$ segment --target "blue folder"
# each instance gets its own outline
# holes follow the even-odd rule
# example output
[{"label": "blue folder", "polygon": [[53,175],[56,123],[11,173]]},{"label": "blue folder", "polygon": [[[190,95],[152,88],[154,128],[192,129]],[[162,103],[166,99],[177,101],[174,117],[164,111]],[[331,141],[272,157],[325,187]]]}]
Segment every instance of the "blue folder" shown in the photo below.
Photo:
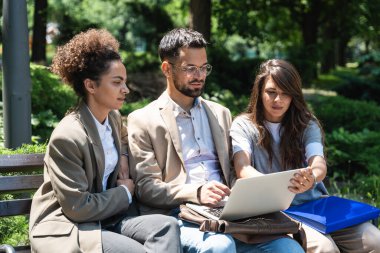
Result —
[{"label": "blue folder", "polygon": [[380,209],[364,203],[334,196],[330,196],[328,197],[322,198],[299,205],[295,206],[292,206],[286,210],[284,212],[295,219],[317,230],[322,233],[327,234],[344,228],[362,223],[366,221],[378,218],[380,214]]}]

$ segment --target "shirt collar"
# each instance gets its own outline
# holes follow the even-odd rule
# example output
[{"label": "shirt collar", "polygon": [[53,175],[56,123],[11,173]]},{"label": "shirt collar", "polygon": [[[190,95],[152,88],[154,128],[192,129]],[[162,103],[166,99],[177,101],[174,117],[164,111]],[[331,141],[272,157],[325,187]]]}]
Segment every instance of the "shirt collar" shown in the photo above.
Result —
[{"label": "shirt collar", "polygon": [[[172,103],[173,107],[173,112],[175,117],[176,117],[181,114],[186,114],[186,111],[173,100],[168,96],[169,97],[169,101]],[[194,108],[201,109],[202,107],[202,102],[201,104],[202,98],[200,97],[196,97],[194,100],[193,106],[192,106],[191,110],[196,109]]]},{"label": "shirt collar", "polygon": [[87,107],[90,113],[94,120],[94,121],[99,133],[104,133],[106,131],[111,129],[111,127],[109,123],[108,114],[103,124],[100,123],[96,118],[88,107],[87,105]]}]

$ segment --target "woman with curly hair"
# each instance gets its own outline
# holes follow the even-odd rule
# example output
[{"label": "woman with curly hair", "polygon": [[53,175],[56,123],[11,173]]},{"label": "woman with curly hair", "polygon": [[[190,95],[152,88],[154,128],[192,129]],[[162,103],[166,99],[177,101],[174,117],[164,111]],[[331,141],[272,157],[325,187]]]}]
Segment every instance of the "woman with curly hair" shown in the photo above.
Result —
[{"label": "woman with curly hair", "polygon": [[[291,180],[292,185],[289,190],[297,194],[291,205],[296,205],[319,198],[328,193],[322,181],[326,177],[327,169],[324,153],[324,136],[322,128],[318,120],[307,107],[302,92],[302,81],[296,69],[289,63],[283,60],[272,59],[265,62],[261,65],[255,80],[249,104],[246,113],[239,116],[233,121],[230,132],[232,140],[234,165],[238,178],[251,177],[263,174],[293,169],[300,169]],[[343,229],[326,235],[322,234],[308,226],[304,225],[307,239],[307,252],[314,253],[324,252],[328,253],[339,252],[380,252],[380,231],[368,222],[359,225]]]},{"label": "woman with curly hair", "polygon": [[51,135],[44,160],[44,182],[33,197],[29,227],[30,241],[33,252],[174,252],[181,252],[178,224],[174,218],[160,215],[128,216],[127,211],[131,205],[134,191],[134,183],[129,179],[127,153],[127,131],[118,111],[121,107],[129,91],[126,85],[127,74],[118,51],[119,43],[110,33],[104,30],[91,29],[77,35],[59,49],[53,59],[51,70],[58,75],[73,88],[78,97],[78,103],[61,121]]}]

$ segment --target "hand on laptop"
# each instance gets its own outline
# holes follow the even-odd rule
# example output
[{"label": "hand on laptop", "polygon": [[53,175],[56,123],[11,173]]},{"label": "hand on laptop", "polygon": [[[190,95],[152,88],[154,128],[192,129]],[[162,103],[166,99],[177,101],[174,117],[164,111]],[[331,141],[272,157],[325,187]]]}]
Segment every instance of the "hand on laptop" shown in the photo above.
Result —
[{"label": "hand on laptop", "polygon": [[222,199],[230,194],[230,189],[225,185],[216,181],[210,181],[202,186],[200,192],[200,200],[201,204],[207,205],[213,207],[217,206]]},{"label": "hand on laptop", "polygon": [[314,184],[314,176],[313,176],[311,168],[307,167],[308,168],[303,168],[298,170],[298,172],[294,174],[294,177],[290,180],[293,185],[289,186],[289,190],[294,193],[299,194],[297,193],[302,193],[312,188]]}]

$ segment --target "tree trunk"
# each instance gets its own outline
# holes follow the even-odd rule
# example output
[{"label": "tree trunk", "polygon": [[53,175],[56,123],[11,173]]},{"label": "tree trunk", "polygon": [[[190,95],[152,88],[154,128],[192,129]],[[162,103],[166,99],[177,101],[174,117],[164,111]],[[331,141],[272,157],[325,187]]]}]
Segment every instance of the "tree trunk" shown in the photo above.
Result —
[{"label": "tree trunk", "polygon": [[321,0],[316,0],[312,2],[310,10],[306,12],[302,13],[301,23],[300,25],[302,30],[302,34],[304,46],[304,50],[308,51],[309,60],[314,62],[311,70],[312,78],[317,78],[317,69],[318,55],[319,55],[317,42],[319,26],[319,19],[321,11]]},{"label": "tree trunk", "polygon": [[211,0],[190,0],[190,28],[191,28],[203,34],[203,35],[208,42],[210,41],[211,29]]},{"label": "tree trunk", "polygon": [[33,28],[32,51],[31,61],[38,63],[46,63],[46,38],[47,16],[47,8],[48,4],[47,0],[35,0],[34,23]]},{"label": "tree trunk", "polygon": [[330,70],[335,68],[338,60],[338,40],[340,40],[336,37],[337,33],[337,28],[335,23],[331,24],[326,25],[322,34],[323,35],[321,39],[323,44],[322,50],[321,69],[321,73],[325,74],[329,72]]},{"label": "tree trunk", "polygon": [[347,63],[347,59],[346,52],[348,43],[350,39],[348,38],[343,38],[339,40],[338,47],[338,65],[341,66],[345,67],[346,63]]},{"label": "tree trunk", "polygon": [[327,45],[325,50],[323,53],[323,57],[321,61],[321,73],[325,74],[336,67],[337,63],[338,53],[338,48],[337,43],[338,45],[337,39],[328,39],[330,40],[326,40]]}]

